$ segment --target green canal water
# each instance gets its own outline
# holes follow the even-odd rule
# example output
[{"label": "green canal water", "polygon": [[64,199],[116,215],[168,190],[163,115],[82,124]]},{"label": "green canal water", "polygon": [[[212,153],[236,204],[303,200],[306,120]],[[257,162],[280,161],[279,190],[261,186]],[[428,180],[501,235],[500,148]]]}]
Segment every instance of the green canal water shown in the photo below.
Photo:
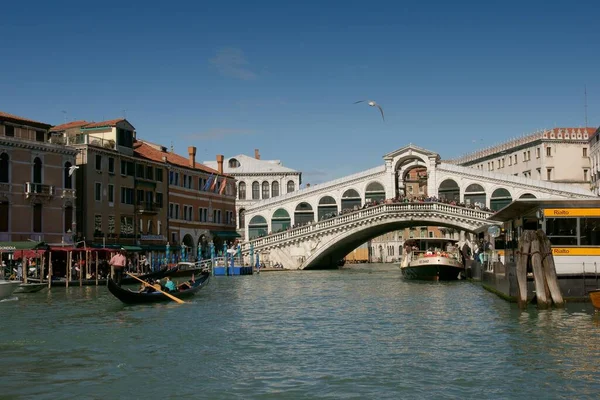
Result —
[{"label": "green canal water", "polygon": [[21,294],[17,300],[0,302],[0,398],[47,399],[183,398],[242,399],[348,398],[355,399],[446,398],[499,399],[568,399],[597,398],[600,391],[600,320],[590,304],[571,304],[564,310],[538,311],[533,307],[523,312],[472,283],[462,281],[450,283],[423,283],[404,281],[396,266],[372,264],[332,271],[264,272],[255,276],[217,277],[187,305],[171,303],[141,306],[124,306],[107,292],[106,287],[58,288],[35,294]]}]

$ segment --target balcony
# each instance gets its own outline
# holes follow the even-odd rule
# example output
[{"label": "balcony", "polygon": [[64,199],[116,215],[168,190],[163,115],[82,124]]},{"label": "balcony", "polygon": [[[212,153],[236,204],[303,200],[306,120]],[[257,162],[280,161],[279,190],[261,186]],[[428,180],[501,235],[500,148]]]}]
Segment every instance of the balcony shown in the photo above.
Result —
[{"label": "balcony", "polygon": [[99,138],[85,134],[81,134],[74,137],[69,138],[69,144],[85,144],[93,146],[98,147],[115,150],[116,149],[116,145],[115,141],[111,139],[109,140]]},{"label": "balcony", "polygon": [[52,198],[55,193],[55,189],[53,185],[48,185],[37,183],[25,182],[25,192],[26,198],[31,198],[35,197],[42,198]]},{"label": "balcony", "polygon": [[76,196],[75,195],[76,190],[74,189],[62,189],[62,191],[61,198],[66,199],[75,199]]},{"label": "balcony", "polygon": [[161,211],[162,207],[160,204],[153,202],[143,202],[137,204],[137,211],[141,214],[155,214]]}]

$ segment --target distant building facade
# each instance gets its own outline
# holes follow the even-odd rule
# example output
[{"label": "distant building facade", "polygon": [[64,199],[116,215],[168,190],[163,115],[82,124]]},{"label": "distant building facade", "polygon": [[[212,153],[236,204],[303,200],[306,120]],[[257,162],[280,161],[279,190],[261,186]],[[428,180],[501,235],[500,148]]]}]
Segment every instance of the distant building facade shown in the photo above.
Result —
[{"label": "distant building facade", "polygon": [[[244,216],[245,209],[260,200],[281,196],[298,190],[301,184],[301,172],[283,166],[281,160],[261,160],[259,150],[255,149],[254,158],[242,154],[224,159],[223,166],[223,172],[235,178],[237,182],[236,191],[236,203],[237,229],[243,234],[246,223]],[[205,165],[212,168],[217,168],[217,161],[204,161]]]},{"label": "distant building facade", "polygon": [[217,156],[216,170],[196,162],[196,147],[188,147],[188,158],[179,155],[169,151],[163,146],[144,141],[138,141],[135,145],[135,151],[138,156],[147,160],[164,163],[168,169],[168,222],[168,238],[171,251],[178,251],[189,259],[197,257],[205,259],[210,257],[209,243],[213,241],[217,252],[223,251],[223,244],[229,244],[241,236],[236,232],[235,219],[235,179],[224,172],[222,155]]},{"label": "distant building facade", "polygon": [[74,174],[78,191],[77,204],[76,232],[80,240],[85,240],[88,245],[99,247],[125,247],[135,251],[149,252],[149,256],[157,260],[164,255],[167,238],[167,212],[165,205],[168,189],[166,163],[142,159],[135,154],[134,145],[136,138],[135,128],[124,118],[100,122],[75,121],[52,128],[52,134],[55,140],[61,139],[77,151],[77,169]]},{"label": "distant building facade", "polygon": [[54,143],[50,140],[49,131],[51,125],[0,112],[0,242],[36,240],[54,244],[73,242],[73,223],[76,210],[76,192],[72,177],[69,174],[70,167],[75,165],[76,151],[60,143]]},{"label": "distant building facade", "polygon": [[595,194],[600,196],[600,128],[598,128],[590,138],[590,151],[591,173],[591,189]]},{"label": "distant building facade", "polygon": [[492,171],[539,180],[571,184],[584,188],[589,189],[591,180],[590,147],[590,138],[595,132],[596,128],[554,128],[509,141],[499,145],[480,150],[462,157],[444,161],[458,165],[470,167],[486,171]]}]

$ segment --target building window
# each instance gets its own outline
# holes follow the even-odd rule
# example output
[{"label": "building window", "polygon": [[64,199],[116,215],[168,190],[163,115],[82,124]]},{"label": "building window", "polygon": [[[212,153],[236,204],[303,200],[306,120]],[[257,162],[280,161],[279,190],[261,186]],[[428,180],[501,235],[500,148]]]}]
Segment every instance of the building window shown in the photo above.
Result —
[{"label": "building window", "polygon": [[156,204],[157,206],[162,208],[163,204],[163,194],[157,191],[155,201],[156,199]]},{"label": "building window", "polygon": [[44,142],[46,138],[46,133],[43,131],[35,131],[36,141],[40,142]]},{"label": "building window", "polygon": [[0,155],[0,182],[5,183],[9,183],[9,176],[10,178],[9,169],[10,164],[9,161],[10,161],[9,157],[7,153],[3,153],[1,154]]},{"label": "building window", "polygon": [[42,162],[40,158],[36,157],[34,161],[33,172],[33,183],[36,183],[41,184],[42,182]]},{"label": "building window", "polygon": [[155,173],[156,177],[156,181],[161,182],[163,182],[163,170],[159,168],[156,168]]},{"label": "building window", "polygon": [[258,182],[253,182],[252,187],[252,199],[255,200],[260,199],[260,186]]},{"label": "building window", "polygon": [[169,203],[169,213],[168,215],[171,220],[174,216],[174,205],[173,203]]},{"label": "building window", "polygon": [[66,233],[72,228],[73,218],[73,207],[71,206],[67,206],[64,210],[64,231],[62,232]]},{"label": "building window", "polygon": [[145,193],[144,195],[144,190],[140,190],[139,188],[136,192],[136,197],[137,201],[136,204],[141,205],[144,203],[144,199]]},{"label": "building window", "polygon": [[42,232],[42,205],[40,204],[35,204],[33,207],[33,232]]},{"label": "building window", "polygon": [[113,184],[109,184],[108,187],[108,202],[110,203],[114,203],[114,186]]},{"label": "building window", "polygon": [[275,197],[279,196],[279,182],[275,181],[271,184],[271,197]]},{"label": "building window", "polygon": [[552,155],[552,150],[550,146],[546,148],[546,155],[547,157],[551,157]]},{"label": "building window", "polygon": [[552,170],[551,168],[547,168],[547,180],[549,181],[551,180],[551,176]]},{"label": "building window", "polygon": [[540,147],[536,148],[536,158],[540,158],[540,148],[538,148]]},{"label": "building window", "polygon": [[120,165],[120,173],[122,176],[126,176],[127,174],[127,162],[125,160],[121,160]]},{"label": "building window", "polygon": [[238,186],[239,198],[241,200],[245,200],[246,198],[246,186],[245,182],[240,182]]},{"label": "building window", "polygon": [[115,216],[113,215],[109,215],[108,218],[108,234],[112,236],[113,235],[115,234]]},{"label": "building window", "polygon": [[583,152],[583,157],[587,157],[587,148],[584,147],[582,150]]},{"label": "building window", "polygon": [[14,126],[6,125],[5,126],[5,136],[8,137],[14,137]]},{"label": "building window", "polygon": [[136,164],[136,177],[139,178],[144,178],[144,165],[140,164]]},{"label": "building window", "polygon": [[583,180],[586,181],[588,180],[588,171],[589,170],[585,169],[583,171],[583,176],[584,176]]},{"label": "building window", "polygon": [[514,164],[516,165],[518,162],[518,156],[516,153],[514,156]]},{"label": "building window", "polygon": [[295,191],[295,185],[294,181],[291,180],[287,182],[287,193],[290,193]]},{"label": "building window", "polygon": [[151,166],[147,166],[146,169],[146,179],[151,180],[155,179],[153,177],[154,168]]},{"label": "building window", "polygon": [[101,201],[102,191],[102,184],[98,182],[96,182],[95,185],[95,189],[94,194],[96,202],[97,201]]},{"label": "building window", "polygon": [[115,166],[114,158],[110,157],[108,159],[108,172],[112,174],[114,174]]},{"label": "building window", "polygon": [[157,221],[157,235],[161,235],[161,228],[162,226],[161,221]]},{"label": "building window", "polygon": [[133,217],[123,216],[121,216],[120,223],[120,232],[121,236],[126,238],[129,237],[133,237],[134,233],[134,226]]},{"label": "building window", "polygon": [[9,230],[9,203],[6,201],[1,201],[0,204],[0,232],[8,232]]},{"label": "building window", "polygon": [[173,218],[178,219],[179,219],[179,214],[180,206],[179,204],[175,204],[175,217]]},{"label": "building window", "polygon": [[124,204],[134,204],[134,198],[133,200],[134,194],[134,189],[132,188],[121,187],[121,203]]},{"label": "building window", "polygon": [[101,170],[102,168],[102,156],[100,155],[96,155],[95,158],[95,169],[97,170]]},{"label": "building window", "polygon": [[237,159],[233,158],[231,158],[228,163],[229,167],[232,168],[236,168],[240,167],[240,163]]},{"label": "building window", "polygon": [[263,182],[262,185],[262,199],[268,199],[270,194],[269,182]]},{"label": "building window", "polygon": [[72,189],[72,175],[70,174],[70,170],[72,166],[71,162],[66,162],[64,168],[64,188],[67,189]]}]

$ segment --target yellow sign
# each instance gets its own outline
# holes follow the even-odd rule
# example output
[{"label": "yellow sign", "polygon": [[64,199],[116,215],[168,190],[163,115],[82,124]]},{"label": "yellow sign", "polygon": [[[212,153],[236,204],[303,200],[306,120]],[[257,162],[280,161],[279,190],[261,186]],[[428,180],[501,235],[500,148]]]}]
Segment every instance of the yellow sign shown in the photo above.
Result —
[{"label": "yellow sign", "polygon": [[588,247],[553,247],[552,252],[554,256],[600,256],[600,247],[596,247],[592,248]]},{"label": "yellow sign", "polygon": [[544,217],[573,217],[596,216],[600,216],[600,208],[564,208],[560,209],[544,209]]}]

